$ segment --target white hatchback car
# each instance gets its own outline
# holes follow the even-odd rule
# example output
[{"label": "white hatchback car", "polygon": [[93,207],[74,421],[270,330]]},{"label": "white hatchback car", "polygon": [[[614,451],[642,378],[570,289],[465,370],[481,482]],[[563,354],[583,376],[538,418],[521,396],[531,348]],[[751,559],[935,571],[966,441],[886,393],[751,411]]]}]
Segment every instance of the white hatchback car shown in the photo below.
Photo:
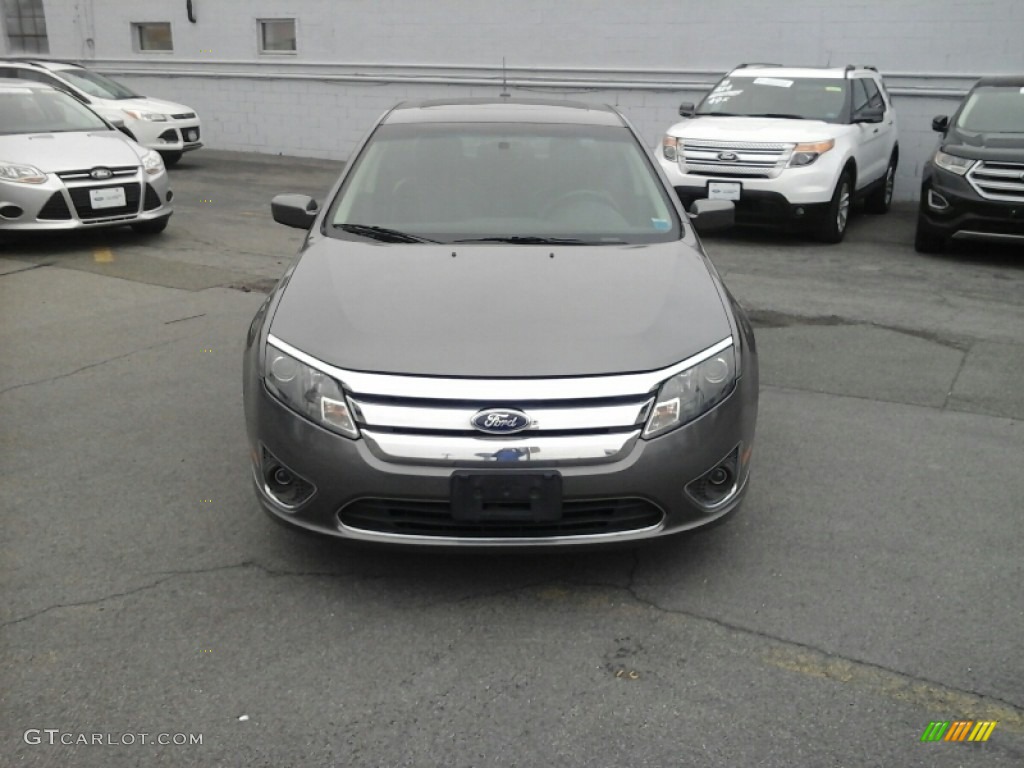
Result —
[{"label": "white hatchback car", "polygon": [[723,78],[697,106],[684,102],[679,111],[685,119],[669,128],[656,154],[662,167],[685,207],[700,198],[733,200],[738,223],[810,228],[825,242],[838,242],[844,237],[852,201],[863,197],[870,212],[885,213],[890,207],[899,153],[895,112],[880,75],[871,67],[789,68],[771,65],[741,65]]},{"label": "white hatchback car", "polygon": [[195,111],[184,105],[140,95],[110,78],[75,64],[50,60],[8,59],[0,61],[0,78],[16,78],[44,83],[67,93],[119,127],[144,147],[158,151],[168,167],[174,165],[184,153],[202,147],[200,119]]}]

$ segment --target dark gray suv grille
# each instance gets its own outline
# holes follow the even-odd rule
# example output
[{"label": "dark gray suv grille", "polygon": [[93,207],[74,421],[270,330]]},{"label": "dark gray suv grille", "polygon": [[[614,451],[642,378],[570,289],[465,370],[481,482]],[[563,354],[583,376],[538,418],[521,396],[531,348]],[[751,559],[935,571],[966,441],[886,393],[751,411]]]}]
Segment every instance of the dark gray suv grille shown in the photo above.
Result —
[{"label": "dark gray suv grille", "polygon": [[1024,163],[981,161],[974,166],[968,174],[968,180],[979,195],[987,199],[1015,202],[1024,202]]}]

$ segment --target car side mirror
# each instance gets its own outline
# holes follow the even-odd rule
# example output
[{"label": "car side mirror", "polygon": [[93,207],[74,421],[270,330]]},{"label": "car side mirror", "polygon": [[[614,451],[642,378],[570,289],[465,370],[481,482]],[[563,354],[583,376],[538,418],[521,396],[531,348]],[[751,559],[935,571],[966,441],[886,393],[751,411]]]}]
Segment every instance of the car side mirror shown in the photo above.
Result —
[{"label": "car side mirror", "polygon": [[286,226],[307,230],[311,227],[319,211],[318,202],[309,196],[296,194],[282,194],[274,197],[271,202],[272,217],[275,221]]},{"label": "car side mirror", "polygon": [[690,102],[685,102],[680,105],[679,110],[680,116],[688,118],[693,117],[695,113],[695,107],[694,103]]},{"label": "car side mirror", "polygon": [[699,199],[694,201],[689,211],[689,216],[697,231],[702,234],[728,229],[733,226],[735,217],[735,207],[732,201],[722,200]]},{"label": "car side mirror", "polygon": [[949,117],[946,115],[940,115],[934,117],[932,121],[932,130],[937,132],[944,133],[947,131],[949,123]]},{"label": "car side mirror", "polygon": [[880,107],[866,107],[854,113],[853,120],[854,123],[877,123],[882,122],[884,115],[884,108]]}]

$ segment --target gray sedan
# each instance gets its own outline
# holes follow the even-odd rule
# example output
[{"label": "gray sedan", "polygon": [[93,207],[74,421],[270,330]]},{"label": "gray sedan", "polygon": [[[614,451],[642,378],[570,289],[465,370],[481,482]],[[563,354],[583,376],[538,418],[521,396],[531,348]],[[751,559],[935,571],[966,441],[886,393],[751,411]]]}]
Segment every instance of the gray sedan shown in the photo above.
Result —
[{"label": "gray sedan", "polygon": [[64,230],[128,225],[139,232],[153,234],[163,231],[172,213],[169,179],[160,155],[137,144],[78,101],[48,86],[17,80],[0,80],[0,233],[45,230]]},{"label": "gray sedan", "polygon": [[625,117],[607,106],[500,100],[400,105],[385,115],[357,151],[322,208],[307,196],[281,195],[272,204],[275,220],[310,231],[297,257],[252,322],[244,357],[244,397],[256,494],[274,519],[307,530],[360,541],[410,545],[497,547],[583,545],[647,539],[712,524],[738,507],[747,488],[757,412],[758,362],[751,326],[707,259],[693,225],[711,229],[732,223],[732,203],[703,200],[688,216]]}]

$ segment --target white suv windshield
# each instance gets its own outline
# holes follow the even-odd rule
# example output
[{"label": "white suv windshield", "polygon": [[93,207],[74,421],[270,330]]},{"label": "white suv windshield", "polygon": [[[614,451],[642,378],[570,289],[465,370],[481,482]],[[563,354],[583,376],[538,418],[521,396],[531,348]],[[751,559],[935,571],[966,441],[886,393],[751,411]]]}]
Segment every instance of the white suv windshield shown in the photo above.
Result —
[{"label": "white suv windshield", "polygon": [[732,75],[719,82],[700,104],[696,114],[708,115],[793,118],[837,122],[843,121],[846,110],[850,80],[833,78],[760,77],[739,77]]},{"label": "white suv windshield", "polygon": [[0,86],[0,134],[16,134],[89,131],[105,131],[111,129],[99,117],[67,95],[54,91]]},{"label": "white suv windshield", "polygon": [[94,72],[82,69],[66,69],[55,73],[87,94],[98,98],[122,100],[140,97],[125,86],[109,78]]},{"label": "white suv windshield", "polygon": [[660,242],[680,238],[679,224],[667,194],[644,151],[627,128],[552,124],[455,123],[451,124],[394,124],[380,127],[358,159],[328,217],[329,233],[338,237],[374,236],[370,228],[381,228],[440,242],[487,240],[622,243]]},{"label": "white suv windshield", "polygon": [[1024,89],[1018,86],[1010,87],[994,87],[986,86],[975,89],[969,96],[957,120],[957,127],[966,131],[984,133],[1024,133]]}]

